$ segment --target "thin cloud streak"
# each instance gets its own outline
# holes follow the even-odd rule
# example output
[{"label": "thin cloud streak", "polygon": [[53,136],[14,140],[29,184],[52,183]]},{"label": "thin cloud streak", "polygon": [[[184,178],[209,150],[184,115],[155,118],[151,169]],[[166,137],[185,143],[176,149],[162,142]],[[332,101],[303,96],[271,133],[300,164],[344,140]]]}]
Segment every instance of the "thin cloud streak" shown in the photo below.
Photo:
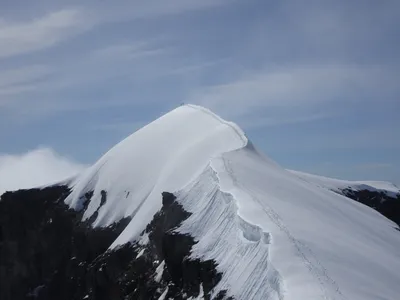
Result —
[{"label": "thin cloud streak", "polygon": [[0,72],[0,89],[3,88],[17,85],[25,83],[34,81],[42,78],[48,75],[52,72],[49,68],[43,65],[30,65],[32,66],[21,67],[23,68],[4,70]]},{"label": "thin cloud streak", "polygon": [[0,25],[0,44],[2,45],[0,49],[0,59],[8,57],[22,54],[40,50],[50,47],[88,28],[89,22],[84,13],[78,9],[63,9],[46,14],[39,18],[23,22],[2,22]]},{"label": "thin cloud streak", "polygon": [[96,26],[104,24],[157,16],[178,14],[190,11],[205,9],[229,3],[229,1],[219,0],[207,0],[203,1],[185,0],[173,0],[168,2],[157,0],[143,2],[135,1],[128,6],[121,7],[115,6],[115,2],[108,2],[102,3],[94,2],[80,3],[78,7],[63,8],[44,14],[37,18],[18,22],[2,19],[0,15],[0,50],[0,59],[33,52],[49,48],[61,42],[88,31]]},{"label": "thin cloud streak", "polygon": [[317,114],[309,114],[302,116],[293,116],[291,117],[287,116],[283,117],[276,118],[278,117],[262,116],[253,116],[248,118],[244,118],[244,120],[240,121],[240,126],[247,130],[252,130],[252,129],[272,127],[277,126],[292,125],[296,125],[300,123],[306,123],[318,121],[333,117],[333,115],[327,114],[319,113]]},{"label": "thin cloud streak", "polygon": [[38,89],[39,85],[44,81],[46,81],[53,72],[53,71],[50,67],[43,65],[32,65],[24,67],[0,71],[0,107],[9,104],[13,100],[12,96],[26,93],[30,93]]},{"label": "thin cloud streak", "polygon": [[[387,73],[371,68],[329,65],[309,66],[272,71],[259,72],[228,83],[201,89],[192,96],[192,101],[220,111],[224,109],[231,116],[242,116],[262,108],[275,107],[294,107],[317,104],[328,101],[335,101],[342,95],[347,93],[352,94],[358,92],[369,94],[374,93],[376,85],[381,87],[380,94],[385,93],[385,88],[390,94],[397,88],[395,79],[400,77],[396,74]],[[357,98],[351,101],[358,101]],[[374,101],[381,101],[379,98]]]}]

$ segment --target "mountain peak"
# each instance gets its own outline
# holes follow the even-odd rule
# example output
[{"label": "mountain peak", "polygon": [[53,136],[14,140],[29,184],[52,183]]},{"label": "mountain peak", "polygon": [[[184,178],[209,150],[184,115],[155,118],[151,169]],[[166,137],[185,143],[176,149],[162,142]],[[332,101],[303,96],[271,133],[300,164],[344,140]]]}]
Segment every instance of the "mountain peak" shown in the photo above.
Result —
[{"label": "mountain peak", "polygon": [[[97,217],[93,226],[106,226],[124,217],[135,215],[141,220],[150,220],[160,207],[159,194],[164,191],[176,191],[189,183],[191,179],[200,174],[213,158],[230,151],[239,149],[247,146],[248,141],[244,133],[236,124],[224,120],[209,110],[202,107],[188,104],[180,106],[137,131],[118,144],[105,154],[101,159],[85,172],[76,178],[72,185],[73,191],[66,201],[70,205],[75,208],[80,208],[83,204],[83,195],[89,191],[94,193],[84,217],[86,220],[97,212]],[[99,209],[102,197],[101,191],[107,191],[109,201]]]},{"label": "mountain peak", "polygon": [[[40,280],[47,283],[58,297],[63,290],[79,293],[79,299],[247,299],[297,300],[302,299],[363,300],[394,299],[399,295],[400,263],[397,256],[400,243],[398,212],[400,208],[398,199],[380,190],[365,190],[366,184],[356,185],[334,181],[286,170],[256,151],[241,129],[233,123],[224,120],[207,109],[192,105],[182,105],[137,131],[111,149],[91,167],[74,179],[67,185],[6,195],[1,212],[16,211],[17,218],[0,216],[0,228],[11,228],[8,232],[7,249],[15,249],[15,233],[20,248],[25,248],[21,265],[32,261],[30,246],[55,256],[58,262],[55,268],[51,259],[44,269],[40,263],[33,281],[31,295],[39,294],[44,285],[35,279],[46,269],[49,273]],[[26,236],[25,231],[18,228],[20,218],[23,224],[33,224],[36,234],[31,245],[23,247]],[[74,271],[66,276],[79,282],[48,279],[58,272],[59,267]],[[60,250],[55,238],[59,234],[64,234],[62,241],[67,247]],[[94,281],[83,282],[83,274],[90,274]],[[66,252],[68,262],[57,254]],[[32,214],[19,207],[32,207]],[[53,247],[42,249],[49,242]],[[358,202],[363,201],[374,209]],[[37,244],[42,238],[47,241]]]}]

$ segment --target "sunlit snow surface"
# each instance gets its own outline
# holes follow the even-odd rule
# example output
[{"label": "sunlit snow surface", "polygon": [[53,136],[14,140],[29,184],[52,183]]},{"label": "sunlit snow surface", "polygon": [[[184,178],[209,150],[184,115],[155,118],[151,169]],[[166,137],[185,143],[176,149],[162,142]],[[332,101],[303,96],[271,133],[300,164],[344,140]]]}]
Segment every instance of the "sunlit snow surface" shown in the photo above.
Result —
[{"label": "sunlit snow surface", "polygon": [[191,215],[177,231],[191,234],[198,242],[193,249],[192,257],[215,260],[223,276],[215,291],[228,290],[228,294],[238,299],[291,299],[295,300],[326,299],[366,300],[373,299],[397,299],[400,292],[400,232],[394,229],[396,225],[372,209],[347,198],[323,189],[291,172],[285,170],[264,156],[259,154],[236,125],[224,121],[206,109],[194,106],[182,106],[138,131],[112,149],[84,174],[77,178],[72,185],[73,191],[65,202],[78,209],[82,204],[82,197],[85,192],[94,190],[94,196],[84,216],[88,219],[100,206],[101,190],[107,191],[107,201],[100,209],[94,226],[105,226],[131,215],[132,221],[111,247],[141,238],[140,234],[161,206],[161,191],[174,192],[178,200]]},{"label": "sunlit snow surface", "polygon": [[309,174],[297,171],[288,170],[302,179],[323,188],[326,188],[335,191],[339,191],[345,189],[349,189],[357,191],[362,190],[367,190],[375,192],[383,192],[391,196],[397,197],[396,195],[400,194],[400,188],[392,183],[388,182],[380,181],[351,181],[329,178],[321,176]]}]

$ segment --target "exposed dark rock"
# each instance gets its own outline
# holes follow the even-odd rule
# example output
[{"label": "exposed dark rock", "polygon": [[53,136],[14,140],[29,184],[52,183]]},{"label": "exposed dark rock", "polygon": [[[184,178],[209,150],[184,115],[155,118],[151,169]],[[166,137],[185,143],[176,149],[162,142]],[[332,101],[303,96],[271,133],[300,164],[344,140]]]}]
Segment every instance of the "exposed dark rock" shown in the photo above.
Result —
[{"label": "exposed dark rock", "polygon": [[[163,207],[154,217],[142,234],[148,235],[148,242],[144,244],[136,243],[123,245],[115,250],[107,252],[96,260],[91,269],[97,270],[95,281],[102,284],[96,284],[90,295],[90,299],[158,299],[164,291],[168,288],[166,299],[185,299],[198,296],[202,285],[205,299],[211,299],[211,292],[221,278],[221,274],[217,273],[215,262],[189,259],[191,249],[195,242],[192,237],[174,232],[181,222],[190,216],[175,199],[175,195],[168,193],[163,193]],[[213,299],[232,299],[226,297],[226,292],[222,291]],[[160,277],[155,276],[159,271]],[[100,288],[106,285],[106,289]]]},{"label": "exposed dark rock", "polygon": [[[97,208],[95,212],[92,214],[88,220],[89,225],[90,224],[93,224],[96,220],[98,216],[99,212],[99,211],[104,204],[106,203],[107,199],[107,192],[103,190],[101,190],[101,195],[100,204]],[[84,199],[83,206],[85,212],[93,196],[93,192],[89,192],[84,195]]]},{"label": "exposed dark rock", "polygon": [[83,211],[87,211],[86,210],[94,193],[92,192],[94,191],[90,191],[90,192],[85,193],[83,203]]},{"label": "exposed dark rock", "polygon": [[[202,285],[205,299],[211,299],[211,292],[221,278],[214,261],[206,261],[194,260],[189,257],[192,246],[196,243],[191,236],[179,234],[174,231],[182,221],[190,216],[176,200],[172,193],[162,193],[163,206],[143,232],[149,239],[145,242],[138,242],[123,245],[111,251],[107,249],[128,224],[129,219],[125,219],[106,228],[95,228],[91,226],[93,218],[82,223],[82,216],[94,194],[90,192],[84,195],[84,204],[80,212],[71,209],[63,203],[70,191],[65,185],[42,189],[26,190],[3,194],[0,203],[0,300],[37,299],[157,299],[168,288],[166,299],[185,299],[198,296]],[[107,202],[107,192],[102,190],[100,207]],[[222,291],[214,299],[227,299],[226,292]]]},{"label": "exposed dark rock", "polygon": [[101,200],[100,205],[99,209],[100,208],[106,203],[107,199],[107,192],[103,190],[101,192]]},{"label": "exposed dark rock", "polygon": [[41,189],[23,190],[3,195],[0,202],[0,227],[2,232],[0,242],[0,280],[1,284],[0,299],[23,299],[31,297],[39,299],[74,299],[78,295],[87,272],[85,268],[87,264],[106,251],[115,238],[127,226],[128,220],[124,220],[107,228],[92,229],[89,222],[81,222],[83,212],[78,212],[69,208],[63,201],[69,193],[68,187],[63,186]]},{"label": "exposed dark rock", "polygon": [[379,212],[386,217],[394,222],[400,227],[400,194],[398,194],[396,198],[383,192],[364,190],[357,191],[350,189],[342,189],[342,194],[354,200],[364,204],[374,209]]}]

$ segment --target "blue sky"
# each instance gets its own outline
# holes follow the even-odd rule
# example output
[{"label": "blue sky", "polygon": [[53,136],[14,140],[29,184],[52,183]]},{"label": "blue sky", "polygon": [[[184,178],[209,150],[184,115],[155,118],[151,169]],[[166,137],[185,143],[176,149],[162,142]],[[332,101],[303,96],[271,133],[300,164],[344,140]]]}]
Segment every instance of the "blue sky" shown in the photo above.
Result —
[{"label": "blue sky", "polygon": [[239,124],[258,147],[284,167],[346,179],[388,180],[400,184],[400,34],[400,1],[345,0],[327,1],[208,0],[198,1],[187,0],[107,1],[7,1],[0,2],[0,152],[4,155],[22,155],[40,147],[47,147],[75,162],[89,165],[116,143],[140,127],[184,102],[204,105],[222,116]]}]

